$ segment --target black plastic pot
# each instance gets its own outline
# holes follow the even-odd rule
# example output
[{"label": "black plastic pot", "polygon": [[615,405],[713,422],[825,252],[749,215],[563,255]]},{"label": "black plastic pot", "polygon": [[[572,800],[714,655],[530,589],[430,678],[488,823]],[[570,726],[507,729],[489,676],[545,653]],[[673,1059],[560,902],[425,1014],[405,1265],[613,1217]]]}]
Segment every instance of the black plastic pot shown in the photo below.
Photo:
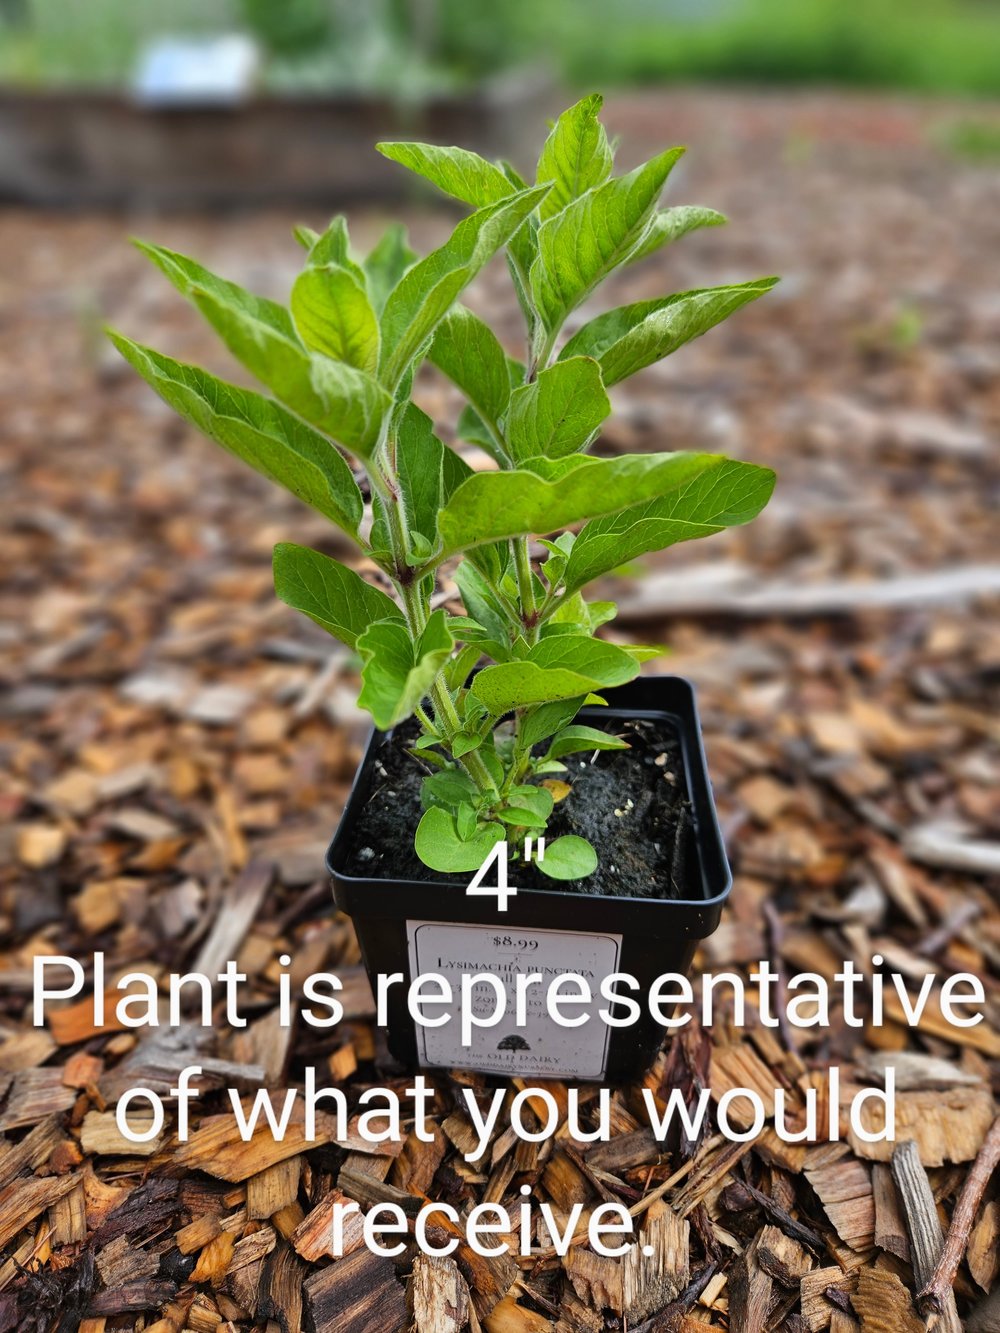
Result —
[{"label": "black plastic pot", "polygon": [[[373,765],[384,736],[374,731],[327,858],[337,906],[352,917],[373,987],[378,974],[402,973],[406,982],[388,989],[388,1044],[394,1056],[408,1066],[465,1068],[493,1074],[592,1080],[615,1084],[643,1076],[663,1039],[663,1027],[651,1017],[643,998],[656,978],[665,973],[687,973],[698,941],[714,933],[732,883],[710,787],[692,685],[680,677],[644,677],[605,693],[609,707],[584,711],[580,718],[600,722],[613,718],[665,719],[675,726],[680,742],[688,791],[693,808],[696,855],[688,857],[690,880],[683,898],[642,899],[570,893],[553,885],[552,890],[520,889],[501,913],[495,897],[468,896],[464,879],[442,882],[363,878],[344,871],[357,817],[372,791]],[[457,1016],[442,1028],[416,1026],[407,1008],[406,988],[412,975],[431,971],[447,976],[457,992],[461,973],[493,972],[501,977],[513,998],[517,973],[540,971],[547,980],[564,970],[583,974],[597,993],[601,978],[615,972],[632,974],[640,984],[637,993],[617,988],[640,1002],[641,1018],[627,1027],[611,1028],[595,1015],[607,1002],[599,999],[590,1022],[580,1028],[560,1028],[547,1013],[528,1011],[528,1025],[518,1028],[513,1014],[496,1027],[477,1030],[472,1047],[461,1047]],[[510,881],[516,886],[518,863],[511,862]]]}]

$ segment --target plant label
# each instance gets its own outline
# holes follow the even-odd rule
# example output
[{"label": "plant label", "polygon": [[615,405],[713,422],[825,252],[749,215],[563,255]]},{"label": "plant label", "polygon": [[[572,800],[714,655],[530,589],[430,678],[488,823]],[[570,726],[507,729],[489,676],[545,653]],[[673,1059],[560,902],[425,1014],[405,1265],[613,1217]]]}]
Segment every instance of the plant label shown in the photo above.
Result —
[{"label": "plant label", "polygon": [[[434,1013],[432,1026],[417,1023],[419,1063],[429,1067],[459,1067],[498,1074],[600,1080],[605,1074],[610,1030],[598,1015],[605,1002],[599,995],[599,979],[618,970],[622,935],[527,929],[510,926],[469,925],[411,920],[407,922],[411,976],[432,974],[445,979],[454,1000]],[[552,980],[570,972],[589,981],[593,996],[584,999],[568,990],[558,1003],[559,1019],[553,1017]]]}]

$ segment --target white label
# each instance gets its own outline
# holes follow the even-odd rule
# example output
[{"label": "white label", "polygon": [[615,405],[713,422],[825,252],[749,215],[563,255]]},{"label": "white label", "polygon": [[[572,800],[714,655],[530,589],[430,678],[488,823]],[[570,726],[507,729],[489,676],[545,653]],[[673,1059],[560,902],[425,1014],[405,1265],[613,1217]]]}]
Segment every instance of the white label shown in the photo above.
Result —
[{"label": "white label", "polygon": [[[610,1029],[599,1017],[601,979],[617,969],[622,935],[407,921],[411,975],[436,972],[449,981],[455,998],[452,1008],[434,1006],[435,1018],[449,1012],[450,1022],[439,1027],[417,1026],[418,1053],[426,1066],[456,1067],[493,1073],[596,1080],[604,1077]],[[482,972],[497,976],[508,994],[507,1013],[495,1027],[473,1028],[471,1045],[462,1046],[460,1007],[461,977]],[[562,973],[578,973],[588,982],[595,997],[589,1005],[567,1005],[565,1012],[573,1017],[588,1014],[588,1022],[578,1027],[561,1027],[546,1011],[547,986]],[[527,989],[525,1023],[518,1026],[515,1008],[517,976],[540,973],[543,981]],[[483,982],[472,991],[473,1013],[479,1004],[484,1015],[493,1013],[497,1000],[492,987]]]}]

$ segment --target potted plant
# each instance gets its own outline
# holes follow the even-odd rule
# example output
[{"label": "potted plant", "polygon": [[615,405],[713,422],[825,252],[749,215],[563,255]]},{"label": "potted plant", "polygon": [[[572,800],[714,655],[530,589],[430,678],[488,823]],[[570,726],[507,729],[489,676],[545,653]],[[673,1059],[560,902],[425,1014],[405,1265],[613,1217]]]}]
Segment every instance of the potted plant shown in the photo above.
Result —
[{"label": "potted plant", "polygon": [[[752,519],[771,496],[773,472],[753,464],[693,451],[600,456],[591,451],[611,410],[607,391],[771,289],[773,278],[675,294],[598,312],[564,336],[565,323],[615,270],[648,257],[688,232],[724,221],[709,208],[658,206],[677,148],[617,177],[597,95],[568,108],[551,127],[532,182],[465,149],[385,142],[378,149],[473,208],[441,247],[418,261],[395,225],[363,260],[351,254],[346,220],[338,216],[324,234],[297,230],[307,258],[286,306],[258,297],[161,246],[139,244],[274,397],[250,392],[112,333],[119,351],[186,420],[324,514],[356,544],[374,578],[315,550],[284,542],[273,554],[277,594],[349,646],[360,660],[361,700],[376,726],[328,859],[339,907],[353,916],[369,973],[402,979],[385,993],[391,1047],[402,1060],[490,1071],[620,1080],[649,1064],[663,1030],[643,1006],[635,1023],[561,1026],[526,985],[521,1012],[486,1021],[523,978],[578,974],[595,992],[577,1011],[596,1019],[599,983],[620,972],[646,988],[660,973],[686,971],[697,940],[714,931],[731,882],[714,812],[691,687],[681,679],[638,675],[659,649],[607,641],[597,633],[615,614],[614,604],[587,596],[593,581],[648,553]],[[527,328],[526,359],[518,360],[459,298],[478,271],[503,249]],[[416,374],[425,360],[449,378],[468,400],[455,433],[486,451],[492,466],[474,471],[412,399]],[[463,1042],[456,1024],[415,1025],[405,983],[430,971],[443,983],[487,971],[465,998],[481,1016]]]}]

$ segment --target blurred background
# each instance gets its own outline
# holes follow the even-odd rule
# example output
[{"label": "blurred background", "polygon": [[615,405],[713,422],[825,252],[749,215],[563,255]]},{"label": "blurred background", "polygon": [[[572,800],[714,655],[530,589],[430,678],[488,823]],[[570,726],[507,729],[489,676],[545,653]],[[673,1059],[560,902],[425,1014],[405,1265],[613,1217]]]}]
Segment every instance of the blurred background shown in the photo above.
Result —
[{"label": "blurred background", "polygon": [[[338,551],[328,525],[184,427],[125,367],[101,334],[105,321],[180,358],[239,375],[199,319],[126,242],[134,232],[183,251],[256,290],[284,300],[301,260],[290,229],[347,208],[354,245],[363,253],[391,219],[402,217],[419,252],[439,244],[459,212],[372,150],[381,135],[464,143],[530,171],[550,117],[581,92],[601,88],[623,170],[673,142],[690,148],[669,182],[669,200],[723,209],[731,224],[695,234],[620,275],[607,303],[777,273],[779,288],[706,337],[618,388],[602,449],[702,447],[774,465],[781,477],[774,502],[756,524],[665,553],[609,585],[622,609],[612,631],[669,643],[668,665],[699,685],[715,775],[737,866],[757,887],[733,900],[754,921],[760,894],[864,881],[874,841],[949,875],[997,873],[996,689],[1000,672],[996,514],[1000,420],[1000,6],[990,0],[869,0],[865,5],[793,0],[512,0],[486,7],[449,0],[163,0],[157,5],[126,0],[0,0],[0,486],[6,521],[0,538],[3,850],[10,853],[8,921],[22,940],[65,919],[65,890],[139,866],[153,900],[191,880],[202,892],[251,854],[286,856],[285,877],[314,876],[359,750],[353,661],[271,592],[270,547],[287,537]],[[519,351],[519,314],[502,264],[491,265],[468,295]],[[460,404],[429,370],[417,393],[448,439]]]},{"label": "blurred background", "polygon": [[[25,979],[34,952],[109,953],[109,966],[190,965],[202,937],[247,892],[235,945],[264,1018],[273,1010],[275,958],[286,947],[306,973],[330,967],[365,987],[349,927],[331,918],[321,862],[364,737],[351,658],[272,595],[271,545],[289,538],[344,556],[329,525],[182,425],[115,356],[102,324],[228,377],[238,373],[196,315],[126,242],[132,232],[177,249],[255,290],[284,300],[302,259],[290,229],[345,208],[360,253],[399,217],[421,253],[440,243],[460,214],[372,150],[379,136],[458,142],[531,170],[549,117],[583,92],[602,90],[622,169],[675,142],[690,149],[669,182],[669,202],[715,206],[731,218],[627,269],[601,299],[611,304],[778,272],[777,291],[618,390],[601,449],[708,448],[776,467],[775,500],[754,525],[674,549],[607,583],[622,611],[609,632],[670,645],[664,668],[690,676],[699,689],[709,758],[738,884],[727,919],[701,961],[737,967],[769,954],[793,970],[881,953],[908,976],[970,968],[986,978],[994,1020],[1000,955],[1000,772],[997,500],[1000,483],[1000,3],[988,0],[507,0],[489,5],[452,0],[0,0],[0,919],[0,1097],[51,1072],[49,1036],[31,1030]],[[220,1028],[215,1054],[264,1062],[273,1081],[318,1058],[341,1079],[379,1055],[379,1035],[361,998],[347,1032],[257,1054]],[[987,1094],[997,1061],[892,1021],[862,1042],[962,1061],[961,1081]],[[519,312],[502,263],[479,278],[468,298],[519,352]],[[836,1017],[830,1029],[793,1037],[807,1062],[851,1055],[859,1038]],[[417,393],[447,439],[459,407],[454,392],[426,371]],[[276,867],[271,881],[233,878],[251,861]],[[130,1048],[97,1037],[88,1049],[113,1062]]]}]

